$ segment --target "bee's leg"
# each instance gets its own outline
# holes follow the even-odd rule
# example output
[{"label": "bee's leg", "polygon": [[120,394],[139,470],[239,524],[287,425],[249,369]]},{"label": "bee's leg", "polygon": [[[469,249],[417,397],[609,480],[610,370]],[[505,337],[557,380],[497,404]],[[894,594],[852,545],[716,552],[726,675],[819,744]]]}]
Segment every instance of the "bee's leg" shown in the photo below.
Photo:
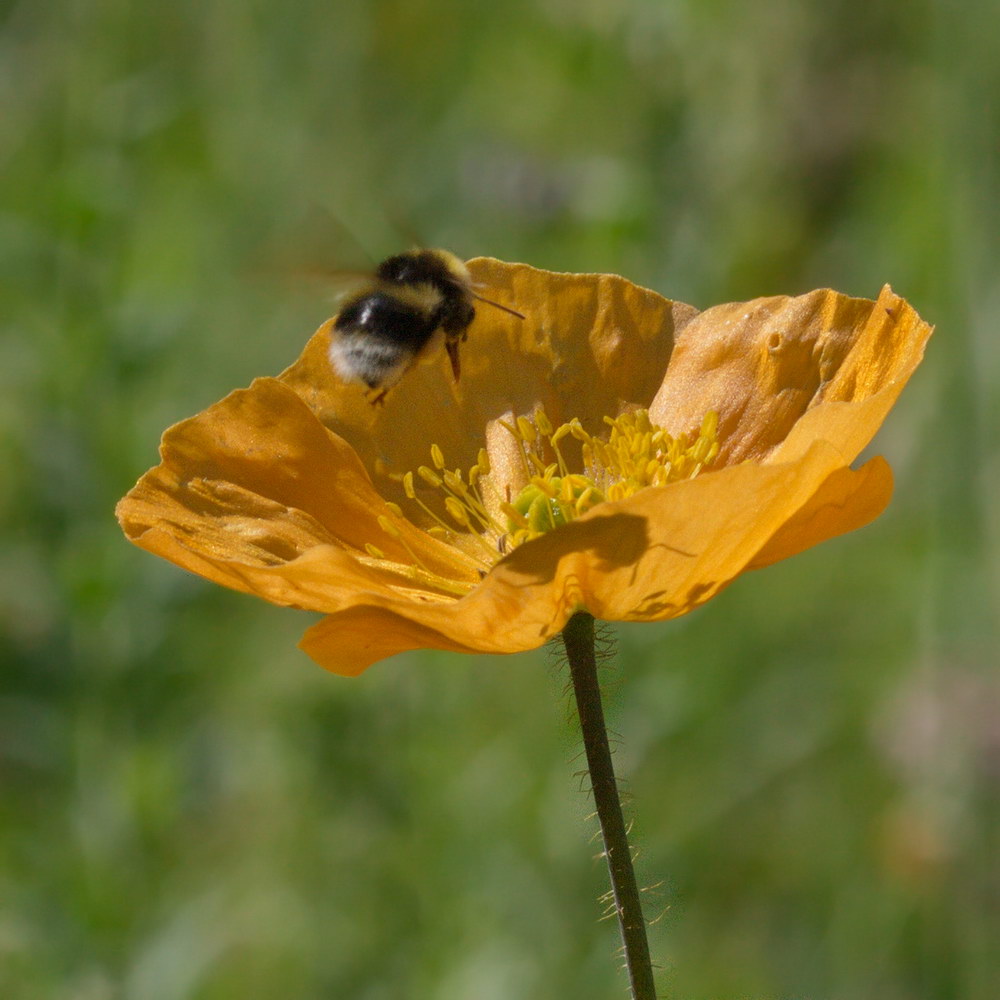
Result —
[{"label": "bee's leg", "polygon": [[[460,372],[459,346],[460,340],[450,337],[445,342],[445,347],[450,360],[455,383],[459,382]],[[464,340],[464,337],[460,339]]]},{"label": "bee's leg", "polygon": [[384,406],[384,402],[385,398],[388,393],[388,388],[383,388],[373,395],[374,390],[369,390],[365,393],[369,403],[374,407]]}]

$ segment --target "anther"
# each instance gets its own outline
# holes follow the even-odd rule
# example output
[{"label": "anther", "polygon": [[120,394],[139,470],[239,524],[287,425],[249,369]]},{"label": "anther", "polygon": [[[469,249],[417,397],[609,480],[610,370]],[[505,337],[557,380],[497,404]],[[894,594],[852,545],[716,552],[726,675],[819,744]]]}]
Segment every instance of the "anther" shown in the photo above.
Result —
[{"label": "anther", "polygon": [[537,433],[535,425],[527,418],[523,416],[519,416],[516,421],[522,440],[529,444],[533,444],[537,439]]},{"label": "anther", "polygon": [[390,519],[384,515],[380,515],[377,519],[377,522],[382,529],[391,537],[395,539],[399,539],[401,534],[396,525],[394,525]]},{"label": "anther", "polygon": [[462,527],[469,527],[470,523],[467,509],[457,500],[453,497],[449,496],[445,498],[445,507],[450,516]]},{"label": "anther", "polygon": [[442,480],[432,470],[425,466],[420,466],[417,471],[418,475],[429,485],[435,488],[440,488],[442,485]]},{"label": "anther", "polygon": [[546,414],[543,408],[541,407],[534,412],[534,423],[540,433],[545,437],[551,437],[553,431],[553,427]]}]

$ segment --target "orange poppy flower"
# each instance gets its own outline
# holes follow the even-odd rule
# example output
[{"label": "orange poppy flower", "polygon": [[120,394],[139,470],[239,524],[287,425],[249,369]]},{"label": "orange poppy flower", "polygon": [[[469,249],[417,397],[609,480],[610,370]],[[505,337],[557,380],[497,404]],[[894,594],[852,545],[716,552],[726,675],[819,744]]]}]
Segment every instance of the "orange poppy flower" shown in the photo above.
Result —
[{"label": "orange poppy flower", "polygon": [[358,385],[341,383],[328,364],[330,320],[320,327],[297,362],[277,378],[263,378],[164,432],[160,461],[118,505],[117,516],[130,541],[213,581],[272,601],[326,614],[303,636],[302,649],[338,674],[357,674],[377,660],[416,647],[499,654],[535,648],[560,631],[576,609],[607,620],[646,621],[677,617],[705,602],[739,576],[872,521],[886,506],[892,490],[891,470],[881,457],[852,469],[921,358],[931,328],[887,286],[875,302],[824,290],[695,310],[613,276],[558,274],[481,257],[468,263],[474,280],[492,299],[518,308],[523,320],[483,305],[462,350],[462,380],[453,385],[444,353],[413,369],[378,408],[371,406]]}]

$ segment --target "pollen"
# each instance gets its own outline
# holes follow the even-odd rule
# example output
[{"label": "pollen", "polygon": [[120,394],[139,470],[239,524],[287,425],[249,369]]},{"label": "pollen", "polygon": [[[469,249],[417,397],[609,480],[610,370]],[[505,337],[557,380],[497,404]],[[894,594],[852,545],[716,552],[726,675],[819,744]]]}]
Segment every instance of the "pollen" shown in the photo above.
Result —
[{"label": "pollen", "polygon": [[[430,447],[431,463],[401,477],[405,495],[431,521],[430,534],[472,555],[485,573],[512,549],[587,514],[604,502],[623,500],[644,489],[659,487],[694,477],[713,462],[719,452],[717,412],[708,412],[697,433],[674,436],[651,422],[645,409],[603,419],[607,430],[601,434],[590,434],[577,418],[556,427],[540,407],[532,415],[499,422],[514,441],[523,468],[520,484],[493,482],[490,459],[485,449],[480,449],[476,463],[463,475],[460,469],[449,470],[442,450],[436,443]],[[418,495],[417,481],[438,494],[437,512]],[[397,538],[399,532],[388,517],[379,520],[388,537]]]}]

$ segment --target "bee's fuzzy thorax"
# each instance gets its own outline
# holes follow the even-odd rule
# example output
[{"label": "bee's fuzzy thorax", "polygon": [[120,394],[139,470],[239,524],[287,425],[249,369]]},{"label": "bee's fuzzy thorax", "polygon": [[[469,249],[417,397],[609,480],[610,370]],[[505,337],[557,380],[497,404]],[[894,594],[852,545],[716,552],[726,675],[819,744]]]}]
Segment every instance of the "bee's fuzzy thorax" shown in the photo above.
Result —
[{"label": "bee's fuzzy thorax", "polygon": [[423,282],[407,285],[379,282],[379,290],[392,295],[402,302],[429,315],[439,308],[443,299],[442,291],[431,282]]}]

